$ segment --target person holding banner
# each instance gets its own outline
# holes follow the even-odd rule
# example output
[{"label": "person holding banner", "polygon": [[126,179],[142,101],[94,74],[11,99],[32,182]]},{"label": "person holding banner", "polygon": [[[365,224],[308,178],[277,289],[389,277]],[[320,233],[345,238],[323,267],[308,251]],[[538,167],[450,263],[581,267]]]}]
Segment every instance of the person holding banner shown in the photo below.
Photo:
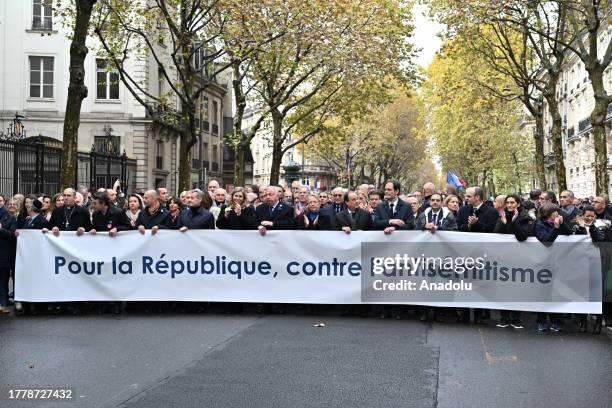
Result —
[{"label": "person holding banner", "polygon": [[441,195],[437,193],[434,193],[429,196],[428,205],[417,219],[416,228],[418,230],[427,230],[433,233],[438,230],[445,231],[457,231],[457,224],[454,216],[450,210],[446,207],[442,207],[442,199]]},{"label": "person holding banner", "polygon": [[[541,204],[539,210],[540,214],[534,225],[534,234],[536,238],[546,246],[550,246],[556,239],[560,235],[571,235],[572,231],[568,227],[559,213],[559,205],[546,201]],[[558,332],[562,331],[560,314],[550,313],[537,313],[537,330],[541,332],[547,331]]]},{"label": "person holding banner", "polygon": [[223,205],[216,223],[218,229],[243,230],[252,230],[257,228],[257,222],[255,212],[255,208],[252,206],[247,206],[245,192],[243,189],[237,188],[231,193],[229,206]]},{"label": "person holding banner", "polygon": [[15,261],[15,248],[16,238],[15,233],[17,226],[17,221],[15,217],[7,211],[4,207],[0,207],[0,314],[10,313],[9,307],[9,284],[10,272],[14,269]]},{"label": "person holding banner", "polygon": [[359,231],[357,230],[365,231],[370,230],[372,225],[372,218],[369,212],[359,207],[357,192],[347,192],[344,196],[345,208],[340,213],[336,214],[336,229],[343,231],[347,234],[349,234],[353,231]]},{"label": "person holding banner", "polygon": [[386,181],[384,189],[384,201],[379,204],[376,209],[374,224],[376,229],[383,230],[385,234],[389,234],[396,230],[410,230],[414,229],[414,217],[413,212],[410,206],[399,198],[401,188],[401,184],[397,181]]},{"label": "person holding banner", "polygon": [[[516,194],[511,194],[505,197],[504,203],[505,209],[500,214],[500,219],[498,220],[494,230],[495,233],[506,234],[513,234],[517,240],[521,242],[526,240],[532,233],[532,220],[527,211],[523,208],[522,199]],[[521,323],[521,312],[514,310],[500,310],[501,320],[495,327],[502,328],[511,327],[515,329],[523,329],[524,327]]]},{"label": "person holding banner", "polygon": [[186,200],[188,207],[180,212],[176,225],[177,229],[182,232],[186,232],[187,230],[204,229],[215,229],[214,217],[211,212],[204,208],[203,206],[205,194],[201,189],[195,189],[187,192]]},{"label": "person holding banner", "polygon": [[90,230],[90,234],[95,234],[99,231],[108,232],[110,237],[114,237],[120,231],[132,230],[132,227],[129,219],[124,211],[112,204],[108,195],[104,192],[98,192],[94,194],[92,204],[94,211],[92,215],[92,229]]},{"label": "person holding banner", "polygon": [[328,215],[321,212],[320,209],[320,203],[319,198],[315,195],[312,194],[307,197],[307,206],[303,212],[297,216],[297,230],[312,230],[323,231],[332,229],[331,221]]},{"label": "person holding banner", "polygon": [[143,198],[145,209],[140,212],[136,221],[136,225],[139,232],[144,235],[146,229],[150,229],[153,236],[159,229],[169,229],[169,211],[163,207],[161,205],[158,193],[154,190],[149,190],[144,193]]},{"label": "person holding banner", "polygon": [[256,217],[260,234],[264,236],[268,230],[292,230],[295,228],[295,224],[293,214],[293,207],[282,203],[280,200],[280,195],[275,186],[270,186],[265,188],[264,203],[256,208]]},{"label": "person holding banner", "polygon": [[[77,235],[81,235],[85,232],[89,231],[92,227],[89,211],[82,207],[76,205],[76,194],[75,190],[71,188],[68,188],[63,191],[64,204],[63,206],[55,209],[51,216],[50,223],[52,227],[52,231],[55,236],[59,235],[59,231],[76,231]],[[45,228],[41,231],[45,233],[49,231]]]}]

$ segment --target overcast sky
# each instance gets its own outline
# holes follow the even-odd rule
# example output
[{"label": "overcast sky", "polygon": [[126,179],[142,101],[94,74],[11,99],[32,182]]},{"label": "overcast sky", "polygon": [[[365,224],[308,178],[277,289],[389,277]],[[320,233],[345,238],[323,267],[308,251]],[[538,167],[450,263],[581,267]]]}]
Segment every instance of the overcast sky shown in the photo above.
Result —
[{"label": "overcast sky", "polygon": [[441,41],[436,34],[442,30],[443,26],[432,21],[426,14],[427,9],[421,5],[417,5],[414,9],[415,32],[412,41],[416,46],[416,47],[421,49],[419,56],[416,61],[418,65],[427,68],[431,62],[435,54],[439,49],[441,45]]}]

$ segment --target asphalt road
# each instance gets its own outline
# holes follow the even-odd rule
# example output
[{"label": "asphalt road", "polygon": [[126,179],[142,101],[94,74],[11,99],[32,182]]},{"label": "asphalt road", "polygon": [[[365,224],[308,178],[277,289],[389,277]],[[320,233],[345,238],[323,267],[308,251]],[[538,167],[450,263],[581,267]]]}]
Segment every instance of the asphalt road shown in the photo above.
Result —
[{"label": "asphalt road", "polygon": [[[521,332],[493,327],[447,323],[424,324],[414,319],[397,321],[354,317],[289,315],[155,314],[128,314],[121,317],[87,315],[81,316],[0,317],[0,407],[291,407],[608,407],[612,406],[612,337],[607,333],[597,336],[575,333],[536,333],[531,325]],[[45,388],[72,388],[74,392],[72,401],[29,401],[8,399],[8,389]],[[323,322],[326,327],[314,327]]]}]

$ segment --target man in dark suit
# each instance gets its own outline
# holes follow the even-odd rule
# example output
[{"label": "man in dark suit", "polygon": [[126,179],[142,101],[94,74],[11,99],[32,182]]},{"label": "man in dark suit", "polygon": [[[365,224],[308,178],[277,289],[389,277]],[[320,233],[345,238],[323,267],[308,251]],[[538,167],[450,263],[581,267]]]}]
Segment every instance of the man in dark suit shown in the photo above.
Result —
[{"label": "man in dark suit", "polygon": [[[479,187],[471,187],[466,189],[464,197],[467,203],[465,206],[461,207],[457,215],[457,222],[459,231],[483,233],[492,233],[499,218],[499,214],[497,210],[491,206],[487,205],[483,202],[484,198],[484,191]],[[490,311],[482,309],[474,309],[474,319],[475,323],[480,323],[490,316]],[[458,309],[459,321],[464,322],[469,322],[469,309]]]},{"label": "man in dark suit", "polygon": [[37,199],[32,201],[30,205],[26,205],[27,213],[27,217],[24,224],[24,229],[34,229],[41,230],[44,228],[49,228],[50,224],[44,216],[40,214],[42,210],[43,205],[41,201]]},{"label": "man in dark suit", "polygon": [[345,209],[336,215],[336,229],[341,230],[348,234],[352,231],[361,230],[367,231],[371,228],[372,220],[370,213],[358,207],[358,197],[356,192],[347,192],[344,196]]},{"label": "man in dark suit", "polygon": [[94,234],[99,231],[109,232],[109,236],[113,237],[120,231],[132,230],[132,226],[125,212],[115,206],[106,192],[98,192],[94,194],[92,204],[94,211],[92,218],[92,224],[93,228],[89,233]]},{"label": "man in dark suit", "polygon": [[268,230],[291,230],[295,228],[294,211],[292,207],[280,201],[280,195],[275,186],[270,186],[265,188],[264,203],[256,207],[256,216],[258,225],[258,229],[261,235],[265,235]]},{"label": "man in dark suit", "polygon": [[401,187],[399,181],[386,181],[384,189],[384,201],[380,203],[376,209],[374,223],[375,229],[384,230],[385,234],[389,234],[396,230],[410,230],[414,229],[414,218],[411,207],[399,198]]},{"label": "man in dark suit", "polygon": [[464,197],[468,205],[461,207],[457,215],[457,223],[459,231],[488,233],[492,233],[499,217],[499,213],[492,207],[487,205],[483,202],[484,192],[480,187],[471,187],[466,189]]}]

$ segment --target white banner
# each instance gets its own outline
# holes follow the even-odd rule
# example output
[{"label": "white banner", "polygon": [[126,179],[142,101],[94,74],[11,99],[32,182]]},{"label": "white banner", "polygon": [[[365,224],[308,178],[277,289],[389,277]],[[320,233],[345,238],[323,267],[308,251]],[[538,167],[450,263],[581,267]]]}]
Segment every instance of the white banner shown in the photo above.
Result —
[{"label": "white banner", "polygon": [[[601,313],[601,274],[597,250],[586,236],[559,237],[557,242],[548,248],[530,237],[529,242],[519,243],[510,235],[446,232],[398,231],[386,236],[381,231],[357,232],[347,235],[342,232],[272,231],[262,238],[257,231],[196,230],[185,232],[162,230],[155,235],[121,231],[114,239],[103,233],[78,237],[75,233],[63,232],[58,237],[35,230],[21,230],[17,245],[15,300],[30,302],[95,301],[185,301],[338,304],[385,303],[577,313]],[[436,262],[434,256],[450,264],[418,269],[418,263]]]}]

